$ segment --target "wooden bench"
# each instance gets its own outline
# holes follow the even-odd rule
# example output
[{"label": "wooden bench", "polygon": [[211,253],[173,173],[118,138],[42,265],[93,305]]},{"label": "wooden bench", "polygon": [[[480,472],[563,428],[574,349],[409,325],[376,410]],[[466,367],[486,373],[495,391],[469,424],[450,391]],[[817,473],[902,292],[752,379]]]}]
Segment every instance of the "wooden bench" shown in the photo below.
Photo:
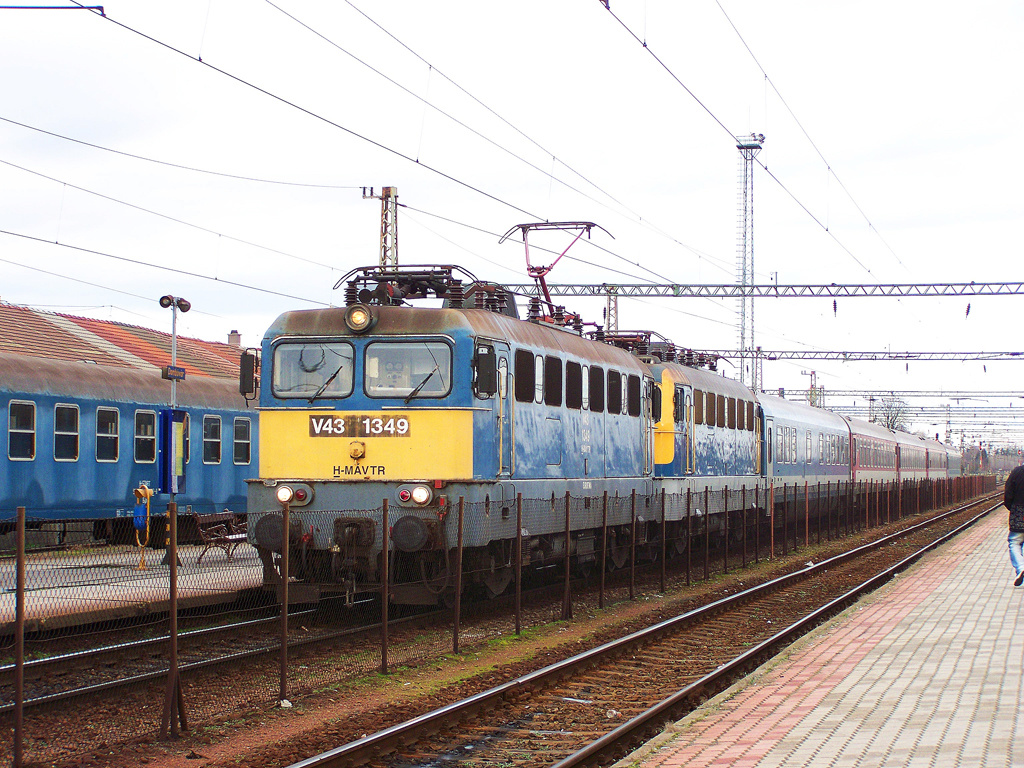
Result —
[{"label": "wooden bench", "polygon": [[246,541],[247,537],[245,521],[226,509],[224,512],[204,514],[192,513],[201,540],[202,550],[196,562],[197,567],[201,562],[203,556],[212,548],[218,548],[225,552],[227,560],[231,560],[235,549]]}]

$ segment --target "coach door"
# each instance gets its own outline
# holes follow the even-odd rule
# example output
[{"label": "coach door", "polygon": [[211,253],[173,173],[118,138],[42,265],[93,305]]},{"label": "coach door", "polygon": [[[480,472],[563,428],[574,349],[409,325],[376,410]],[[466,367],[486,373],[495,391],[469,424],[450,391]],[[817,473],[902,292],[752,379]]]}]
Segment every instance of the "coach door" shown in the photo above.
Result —
[{"label": "coach door", "polygon": [[773,427],[774,422],[772,418],[764,418],[765,428],[764,440],[762,443],[762,464],[765,476],[770,478],[774,476],[773,461],[773,452],[774,450],[773,441],[775,433]]},{"label": "coach door", "polygon": [[510,372],[510,355],[508,346],[496,346],[498,379],[498,390],[496,394],[499,477],[511,477],[514,470],[514,435],[512,401],[512,390]]}]

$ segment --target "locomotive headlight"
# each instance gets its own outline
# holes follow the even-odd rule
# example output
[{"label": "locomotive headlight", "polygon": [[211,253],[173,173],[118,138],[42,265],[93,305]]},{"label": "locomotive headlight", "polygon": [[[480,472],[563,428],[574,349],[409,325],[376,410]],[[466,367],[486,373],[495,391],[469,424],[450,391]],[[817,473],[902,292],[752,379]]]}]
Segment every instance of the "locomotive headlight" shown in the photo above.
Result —
[{"label": "locomotive headlight", "polygon": [[282,504],[287,504],[291,502],[294,497],[294,490],[289,486],[285,485],[279,487],[276,491],[277,500]]},{"label": "locomotive headlight", "polygon": [[374,317],[369,307],[360,304],[356,304],[348,308],[345,314],[345,322],[347,327],[354,333],[362,333],[368,330],[372,325],[374,321]]},{"label": "locomotive headlight", "polygon": [[432,491],[426,486],[417,486],[412,489],[411,496],[413,502],[419,505],[424,505],[430,502],[432,498]]}]

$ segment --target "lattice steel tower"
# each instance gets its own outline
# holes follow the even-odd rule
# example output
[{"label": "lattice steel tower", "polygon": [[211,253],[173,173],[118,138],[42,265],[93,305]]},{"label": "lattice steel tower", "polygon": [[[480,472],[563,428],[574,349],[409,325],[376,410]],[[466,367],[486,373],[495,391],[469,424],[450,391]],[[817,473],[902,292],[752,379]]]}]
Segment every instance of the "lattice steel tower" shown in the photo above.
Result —
[{"label": "lattice steel tower", "polygon": [[[739,204],[739,219],[737,253],[737,283],[744,288],[754,284],[754,225],[753,160],[761,149],[764,141],[764,134],[752,134],[744,137],[736,137],[738,150],[741,156]],[[754,345],[754,305],[752,296],[744,295],[739,300],[738,349],[741,353],[740,362],[740,381],[756,391],[761,391],[761,361]]]},{"label": "lattice steel tower", "polygon": [[382,187],[380,195],[375,195],[373,186],[368,189],[363,186],[363,199],[372,198],[381,199],[381,222],[379,267],[398,267],[398,248],[397,187]]}]

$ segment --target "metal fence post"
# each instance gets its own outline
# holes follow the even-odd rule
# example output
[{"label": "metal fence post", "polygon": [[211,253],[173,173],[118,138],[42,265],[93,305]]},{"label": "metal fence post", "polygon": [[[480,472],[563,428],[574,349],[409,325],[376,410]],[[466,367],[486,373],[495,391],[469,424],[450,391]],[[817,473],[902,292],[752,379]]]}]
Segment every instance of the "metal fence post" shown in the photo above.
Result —
[{"label": "metal fence post", "polygon": [[747,530],[748,526],[747,521],[746,488],[745,483],[741,486],[742,530],[742,566],[745,570],[747,566]]},{"label": "metal fence post", "polygon": [[710,535],[710,517],[709,494],[709,488],[706,484],[704,492],[704,580],[709,581],[709,557]]},{"label": "metal fence post", "polygon": [[564,572],[564,584],[562,620],[569,620],[573,618],[572,611],[570,588],[570,493],[566,490],[565,495],[564,526],[565,535]]},{"label": "metal fence post", "polygon": [[282,513],[282,531],[281,574],[281,589],[280,593],[281,603],[280,638],[280,674],[279,701],[286,701],[287,695],[288,630],[289,586],[290,562],[290,503],[284,503]]},{"label": "metal fence post", "polygon": [[660,562],[661,566],[660,581],[660,591],[665,594],[666,588],[666,566],[667,544],[666,502],[666,491],[662,487],[661,496],[661,555]]},{"label": "metal fence post", "polygon": [[388,633],[390,593],[390,571],[389,567],[390,551],[389,506],[388,498],[383,498],[382,503],[382,534],[381,567],[381,668],[382,674],[388,674]]},{"label": "metal fence post", "polygon": [[691,488],[688,487],[686,493],[686,585],[691,587],[692,546],[691,495]]},{"label": "metal fence post", "polygon": [[24,723],[24,661],[25,604],[26,570],[25,534],[26,522],[26,507],[18,507],[16,523],[16,593],[15,620],[15,690],[14,713],[14,768],[20,768],[23,764]]},{"label": "metal fence post", "polygon": [[607,546],[608,540],[607,529],[608,507],[608,492],[604,491],[603,495],[602,518],[602,540],[600,564],[599,603],[599,608],[604,609],[606,569],[607,567]]},{"label": "metal fence post", "polygon": [[[808,481],[805,479],[805,548],[809,546],[809,490]],[[820,506],[819,508],[819,529],[820,527]],[[820,488],[819,490],[819,505],[820,503]]]},{"label": "metal fence post", "polygon": [[516,568],[515,601],[515,633],[517,636],[521,635],[521,610],[522,576],[522,493],[517,493],[516,502],[517,518],[516,544],[515,559]]},{"label": "metal fence post", "polygon": [[169,724],[171,737],[178,737],[179,723],[183,732],[188,729],[178,667],[178,651],[177,600],[178,596],[177,579],[178,554],[177,549],[177,503],[168,502],[168,523],[170,531],[170,550],[168,554],[169,578],[169,626],[170,659],[161,727],[161,738],[167,738]]},{"label": "metal fence post", "polygon": [[635,579],[636,557],[636,529],[637,525],[636,506],[636,491],[634,487],[631,492],[631,500],[630,504],[631,512],[630,552],[629,600],[635,599]]},{"label": "metal fence post", "polygon": [[461,611],[462,573],[464,506],[464,497],[460,495],[458,509],[458,521],[457,544],[455,575],[455,590],[453,610],[453,654],[459,654],[459,642]]},{"label": "metal fence post", "polygon": [[723,489],[723,529],[724,533],[723,540],[723,574],[728,574],[729,538],[729,490],[727,486]]}]

